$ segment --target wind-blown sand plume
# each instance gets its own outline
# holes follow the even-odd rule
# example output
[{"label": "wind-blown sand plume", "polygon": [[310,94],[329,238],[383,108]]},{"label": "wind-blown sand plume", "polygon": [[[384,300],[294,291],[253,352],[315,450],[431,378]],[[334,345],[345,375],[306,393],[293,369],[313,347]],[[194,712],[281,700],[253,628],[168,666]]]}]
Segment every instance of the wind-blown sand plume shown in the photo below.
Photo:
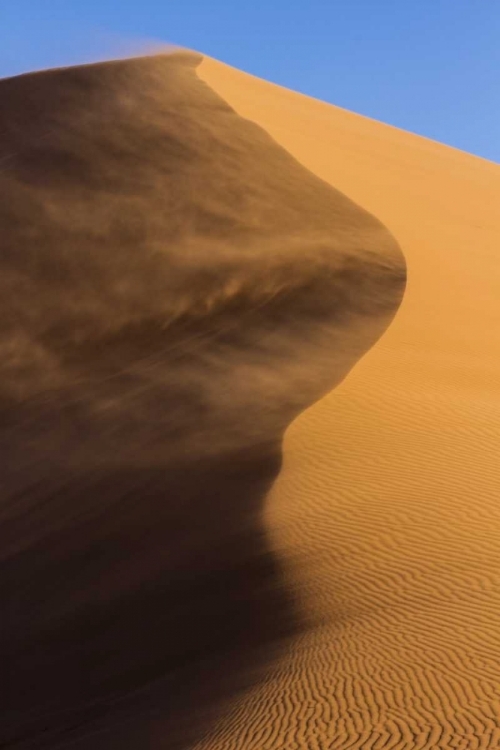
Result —
[{"label": "wind-blown sand plume", "polygon": [[260,687],[234,703],[232,711],[196,749],[373,750],[493,749],[500,747],[500,514],[499,505],[500,373],[499,366],[500,294],[500,168],[494,164],[282,89],[205,58],[197,73],[239,113],[261,125],[302,164],[377,216],[390,229],[404,250],[408,266],[408,288],[395,322],[337,390],[300,416],[288,431],[284,444],[284,467],[270,497],[266,519],[276,548],[308,562],[303,572],[294,562],[287,573],[303,595],[303,607],[322,614],[324,626],[299,637]]},{"label": "wind-blown sand plume", "polygon": [[195,74],[201,57],[185,53],[46,72],[0,81],[0,227],[0,392],[2,459],[1,540],[3,616],[0,652],[7,685],[0,722],[0,741],[4,747],[179,748],[194,744],[224,697],[250,686],[300,624],[263,522],[264,500],[279,467],[283,430],[300,411],[334,387],[388,326],[402,297],[406,270],[397,243],[379,221],[303,167],[261,128],[239,116]]}]

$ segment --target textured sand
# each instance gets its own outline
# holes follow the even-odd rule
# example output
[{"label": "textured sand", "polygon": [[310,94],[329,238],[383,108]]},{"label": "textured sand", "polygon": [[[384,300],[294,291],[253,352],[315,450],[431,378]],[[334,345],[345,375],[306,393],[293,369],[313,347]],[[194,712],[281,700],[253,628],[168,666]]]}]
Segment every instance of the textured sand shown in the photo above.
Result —
[{"label": "textured sand", "polygon": [[[10,748],[76,748],[92,750],[192,747],[221,708],[223,699],[262,681],[288,639],[315,613],[298,611],[284,582],[283,559],[272,546],[263,514],[268,489],[280,470],[283,431],[301,411],[337,385],[390,324],[403,295],[406,273],[403,257],[393,237],[376,218],[308,170],[258,126],[238,115],[195,74],[201,57],[184,53],[44,72],[0,81],[0,420],[2,471],[0,530],[2,621],[0,649],[5,689],[0,708],[0,745]],[[300,514],[306,523],[311,506],[309,493]],[[269,729],[280,731],[282,725],[271,719]]]},{"label": "textured sand", "polygon": [[325,625],[299,638],[262,685],[234,704],[228,714],[195,750],[298,750],[425,750],[456,748],[494,750],[500,747],[500,326],[500,168],[494,164],[274,86],[206,58],[197,73],[241,115],[256,122],[303,165],[377,217],[390,229],[402,248],[408,265],[408,285],[401,309],[389,329],[338,388],[299,417],[286,433],[283,470],[270,495],[267,517],[275,548],[290,556],[289,579],[299,592],[305,608],[323,616]]},{"label": "textured sand", "polygon": [[[0,442],[2,447],[1,548],[2,624],[0,654],[6,677],[0,717],[0,746],[13,749],[70,747],[79,750],[382,750],[497,750],[500,746],[500,583],[499,486],[500,221],[497,215],[500,169],[492,164],[265,83],[209,59],[179,54],[0,80],[0,264]],[[288,424],[281,474],[281,439]]]}]

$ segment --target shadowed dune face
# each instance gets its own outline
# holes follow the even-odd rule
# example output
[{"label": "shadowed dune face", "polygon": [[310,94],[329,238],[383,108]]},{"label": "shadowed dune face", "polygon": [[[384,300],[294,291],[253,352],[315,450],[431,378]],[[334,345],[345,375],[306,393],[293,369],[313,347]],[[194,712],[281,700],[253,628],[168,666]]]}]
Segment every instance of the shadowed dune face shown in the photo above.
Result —
[{"label": "shadowed dune face", "polygon": [[[298,623],[262,524],[263,501],[280,465],[280,445],[284,429],[299,412],[339,382],[388,325],[402,297],[405,277],[404,263],[395,242],[378,221],[302,167],[261,129],[240,117],[196,76],[197,55],[177,54],[47,72],[0,81],[0,263],[0,393],[2,462],[1,541],[4,622],[0,650],[8,669],[8,693],[0,722],[0,738],[7,747],[39,747],[78,742],[78,747],[125,747],[162,746],[167,732],[170,748],[187,746],[227,693],[246,687]],[[109,724],[124,726],[125,736],[102,734]]]}]

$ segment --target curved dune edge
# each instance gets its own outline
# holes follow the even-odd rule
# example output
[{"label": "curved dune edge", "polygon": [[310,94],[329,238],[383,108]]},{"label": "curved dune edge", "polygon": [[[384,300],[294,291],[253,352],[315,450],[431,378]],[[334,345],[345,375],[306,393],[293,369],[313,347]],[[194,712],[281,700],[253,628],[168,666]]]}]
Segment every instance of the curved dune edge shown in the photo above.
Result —
[{"label": "curved dune edge", "polygon": [[261,128],[242,117],[195,75],[200,56],[185,52],[42,72],[0,81],[1,238],[0,245],[0,414],[3,469],[0,507],[3,617],[0,651],[9,689],[0,713],[0,745],[13,748],[59,748],[159,747],[184,748],[197,739],[223,698],[250,685],[300,624],[262,520],[266,494],[280,468],[282,432],[298,413],[338,383],[384,331],[401,301],[406,278],[404,260],[395,239],[377,219],[306,169]]},{"label": "curved dune edge", "polygon": [[299,639],[262,686],[241,699],[196,750],[243,748],[247,750],[302,750],[316,748],[493,748],[500,744],[498,664],[500,660],[500,568],[498,557],[500,527],[498,442],[500,418],[500,367],[498,359],[500,315],[499,214],[500,168],[492,163],[280,88],[205,57],[196,73],[242,116],[256,122],[301,163],[382,220],[404,249],[408,267],[408,287],[396,320],[337,390],[306,411],[290,426],[284,443],[284,468],[270,496],[268,521],[276,548],[294,558],[289,571],[304,597],[305,607],[322,615],[325,626]]}]

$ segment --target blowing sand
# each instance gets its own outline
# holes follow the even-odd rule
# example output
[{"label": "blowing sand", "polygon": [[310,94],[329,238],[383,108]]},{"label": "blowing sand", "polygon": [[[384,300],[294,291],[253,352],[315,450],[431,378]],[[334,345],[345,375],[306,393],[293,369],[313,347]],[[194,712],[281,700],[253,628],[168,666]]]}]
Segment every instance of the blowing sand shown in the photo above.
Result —
[{"label": "blowing sand", "polygon": [[[290,573],[307,607],[320,612],[326,624],[298,640],[261,687],[246,697],[197,749],[224,748],[308,750],[369,748],[391,750],[435,748],[500,748],[500,487],[500,293],[500,167],[486,161],[291,92],[204,58],[198,74],[241,115],[259,124],[303,165],[372,213],[388,227],[405,253],[409,280],[402,305],[391,327],[336,390],[305,412],[289,428],[284,443],[284,467],[268,501],[268,521],[276,548],[293,557]],[[300,554],[308,565],[300,569]]]},{"label": "blowing sand", "polygon": [[0,717],[0,742],[11,748],[191,747],[222,705],[223,699],[257,683],[293,633],[301,632],[310,615],[297,610],[263,519],[266,495],[280,468],[283,431],[300,412],[335,386],[389,325],[403,296],[406,275],[404,259],[395,240],[378,220],[302,166],[261,128],[238,115],[195,74],[201,56],[182,53],[38,73],[0,81],[2,150],[1,193],[0,393],[2,457],[2,564],[3,625],[0,648],[7,686]]}]

